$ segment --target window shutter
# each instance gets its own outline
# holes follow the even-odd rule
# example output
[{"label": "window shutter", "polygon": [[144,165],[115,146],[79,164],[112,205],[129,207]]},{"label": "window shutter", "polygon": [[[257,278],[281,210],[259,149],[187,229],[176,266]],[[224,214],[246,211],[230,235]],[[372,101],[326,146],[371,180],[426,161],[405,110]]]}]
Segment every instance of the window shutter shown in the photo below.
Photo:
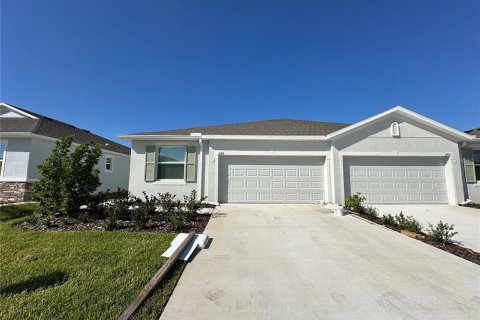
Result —
[{"label": "window shutter", "polygon": [[155,181],[155,166],[156,150],[155,146],[146,146],[145,159],[145,181],[147,182],[151,182]]},{"label": "window shutter", "polygon": [[196,147],[194,146],[187,146],[186,151],[186,179],[185,177],[186,182],[195,182],[196,180]]},{"label": "window shutter", "polygon": [[469,183],[475,183],[476,181],[475,169],[473,155],[473,150],[470,148],[463,148],[462,153],[463,151],[464,165],[466,182]]}]

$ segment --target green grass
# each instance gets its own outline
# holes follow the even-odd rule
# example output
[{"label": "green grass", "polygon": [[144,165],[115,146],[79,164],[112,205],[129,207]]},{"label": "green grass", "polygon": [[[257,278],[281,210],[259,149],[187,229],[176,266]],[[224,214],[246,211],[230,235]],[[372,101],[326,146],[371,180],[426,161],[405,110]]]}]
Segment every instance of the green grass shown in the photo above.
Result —
[{"label": "green grass", "polygon": [[[132,232],[81,231],[58,232],[27,232],[15,230],[12,226],[32,213],[35,205],[28,204],[17,206],[0,206],[0,296],[1,302],[0,319],[113,319],[118,317],[166,260],[160,256],[174,238],[174,234],[163,234]],[[185,265],[179,262],[174,270],[135,315],[135,319],[158,319]]]}]

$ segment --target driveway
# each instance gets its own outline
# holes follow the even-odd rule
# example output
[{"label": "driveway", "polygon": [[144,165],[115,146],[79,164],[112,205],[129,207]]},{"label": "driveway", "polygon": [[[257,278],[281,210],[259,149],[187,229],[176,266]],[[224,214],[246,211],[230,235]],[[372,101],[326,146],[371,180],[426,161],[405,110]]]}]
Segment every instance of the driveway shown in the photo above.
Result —
[{"label": "driveway", "polygon": [[382,214],[390,213],[395,214],[402,212],[406,215],[412,215],[424,225],[425,230],[428,226],[428,222],[429,222],[435,225],[440,219],[441,221],[455,224],[455,229],[458,233],[454,238],[454,240],[461,241],[464,246],[480,252],[480,210],[478,209],[468,207],[441,205],[374,205],[379,211]]},{"label": "driveway", "polygon": [[477,319],[480,312],[480,266],[400,234],[351,216],[337,217],[314,205],[251,205],[223,205],[216,210],[224,215],[211,219],[206,231],[213,239],[209,248],[201,251],[186,268],[160,319],[395,319]]}]

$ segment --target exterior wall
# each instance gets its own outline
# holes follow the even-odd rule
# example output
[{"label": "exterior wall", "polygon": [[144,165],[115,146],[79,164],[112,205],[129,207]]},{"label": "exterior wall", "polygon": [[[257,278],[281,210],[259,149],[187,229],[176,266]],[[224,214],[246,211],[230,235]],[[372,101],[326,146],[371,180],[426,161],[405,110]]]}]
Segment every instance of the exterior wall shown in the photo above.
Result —
[{"label": "exterior wall", "polygon": [[[345,193],[343,165],[343,159],[347,156],[393,156],[426,157],[430,156],[446,158],[446,163],[445,170],[449,204],[455,205],[464,200],[464,192],[462,176],[462,164],[459,151],[458,143],[450,140],[431,130],[427,130],[424,126],[411,121],[407,121],[397,116],[391,116],[356,132],[332,142],[332,160],[331,164],[335,182],[333,202],[343,203],[345,198]],[[390,126],[392,122],[398,122],[400,129],[400,137],[392,137],[390,133]]]},{"label": "exterior wall", "polygon": [[[105,191],[108,189],[111,191],[115,191],[119,188],[124,189],[128,189],[129,181],[130,157],[127,155],[113,154],[107,151],[102,151],[102,154],[99,160],[98,164],[100,171],[99,177],[102,184],[98,189],[98,191]],[[105,160],[106,156],[113,156],[113,169],[111,172],[105,170]]]},{"label": "exterior wall", "polygon": [[6,182],[0,181],[0,204],[10,203],[21,202],[29,200],[31,192],[32,183],[28,182]]},{"label": "exterior wall", "polygon": [[[468,183],[464,182],[464,186],[466,189],[466,193],[465,198],[471,199],[474,203],[480,203],[480,181],[475,182],[477,183]],[[480,150],[480,142],[474,142],[467,144],[468,147],[476,150]],[[461,163],[463,164],[463,157]]]},{"label": "exterior wall", "polygon": [[[132,141],[132,148],[130,162],[130,170],[129,191],[136,196],[143,196],[143,190],[149,195],[157,195],[157,193],[164,193],[169,192],[176,195],[180,198],[184,195],[189,195],[192,190],[198,190],[198,183],[201,179],[200,176],[203,170],[200,170],[200,147],[198,141],[162,141]],[[196,146],[197,150],[197,181],[192,183],[188,183],[184,181],[173,181],[167,182],[163,181],[145,182],[145,151],[147,145],[164,146]]]}]

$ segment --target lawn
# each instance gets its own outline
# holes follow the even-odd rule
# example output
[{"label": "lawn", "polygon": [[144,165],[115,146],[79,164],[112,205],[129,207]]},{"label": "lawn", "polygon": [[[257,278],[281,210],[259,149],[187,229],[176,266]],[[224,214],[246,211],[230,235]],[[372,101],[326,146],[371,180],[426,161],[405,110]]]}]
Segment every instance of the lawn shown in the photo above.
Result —
[{"label": "lawn", "polygon": [[[1,302],[0,319],[113,319],[119,316],[158,269],[167,259],[160,256],[176,235],[144,232],[100,231],[75,231],[53,232],[19,231],[13,228],[14,224],[27,218],[34,210],[35,204],[0,207],[0,296]],[[158,319],[185,265],[179,262],[172,273],[135,315],[135,319]]]}]

